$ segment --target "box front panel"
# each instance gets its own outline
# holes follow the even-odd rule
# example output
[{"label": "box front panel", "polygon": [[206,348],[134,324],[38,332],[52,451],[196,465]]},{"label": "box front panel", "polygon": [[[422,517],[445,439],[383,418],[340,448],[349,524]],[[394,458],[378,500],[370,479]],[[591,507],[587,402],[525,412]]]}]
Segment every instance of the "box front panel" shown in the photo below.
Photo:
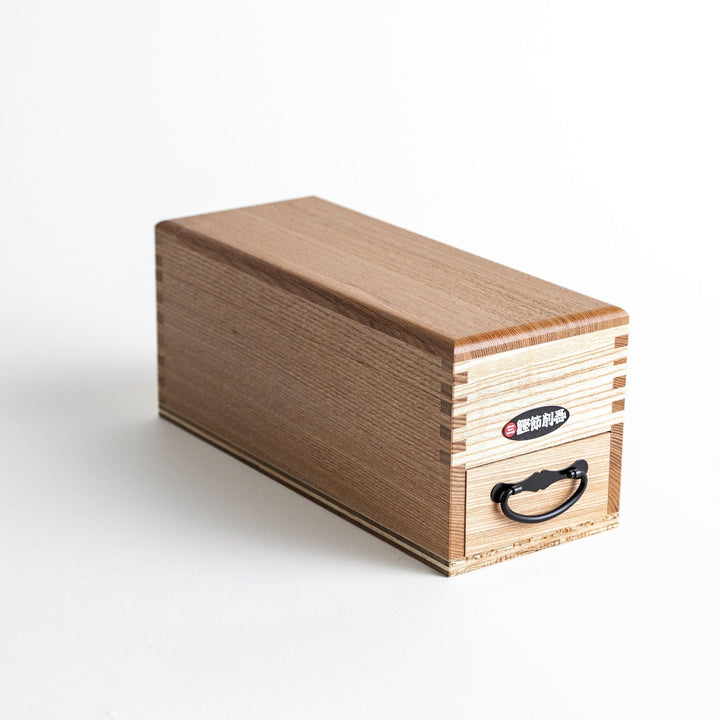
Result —
[{"label": "box front panel", "polygon": [[[455,420],[453,465],[469,468],[609,431],[613,425],[623,422],[627,345],[627,325],[455,364],[454,373],[459,380],[454,387],[453,413]],[[552,417],[549,431],[538,434],[518,425],[514,436],[508,437],[503,431],[509,422],[524,413],[535,419],[531,411],[537,408],[542,423],[544,413],[539,411],[549,407],[566,410],[561,426],[555,424],[556,417]]]},{"label": "box front panel", "polygon": [[[464,557],[459,572],[616,526],[618,513],[628,335],[628,325],[622,326],[461,362],[454,363],[452,418],[452,468],[466,480],[466,540]],[[516,483],[543,469],[559,470],[582,458],[590,463],[588,488],[573,508],[553,519],[527,525],[507,519],[489,493],[497,482]],[[511,506],[522,514],[536,514],[557,507],[577,486],[577,481],[565,480],[537,493],[523,493],[512,498]]]}]

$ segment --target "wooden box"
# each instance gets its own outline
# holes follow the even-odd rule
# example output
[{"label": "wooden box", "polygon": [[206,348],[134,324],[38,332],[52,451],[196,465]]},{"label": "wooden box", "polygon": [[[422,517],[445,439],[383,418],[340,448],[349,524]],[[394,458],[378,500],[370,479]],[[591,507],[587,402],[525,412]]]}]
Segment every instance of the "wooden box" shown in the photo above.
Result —
[{"label": "wooden box", "polygon": [[[450,576],[614,527],[618,519],[628,317],[622,309],[312,197],[161,222],[156,226],[160,414]],[[552,514],[581,492],[578,500],[560,514]]]}]

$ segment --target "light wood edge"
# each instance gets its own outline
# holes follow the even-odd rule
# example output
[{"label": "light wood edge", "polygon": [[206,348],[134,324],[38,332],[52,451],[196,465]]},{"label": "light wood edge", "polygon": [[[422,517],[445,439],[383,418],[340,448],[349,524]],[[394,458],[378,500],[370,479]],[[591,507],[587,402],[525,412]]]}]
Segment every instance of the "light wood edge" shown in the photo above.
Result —
[{"label": "light wood edge", "polygon": [[454,345],[454,361],[458,363],[500,353],[562,339],[627,325],[629,321],[628,313],[617,306],[608,305],[591,311],[558,317],[546,321],[508,327],[498,331],[467,337],[456,341]]},{"label": "light wood edge", "polygon": [[608,513],[618,513],[620,504],[621,468],[623,435],[624,423],[618,423],[611,426],[610,447],[609,481],[608,490],[608,502],[607,509]]},{"label": "light wood edge", "polygon": [[[616,422],[611,427],[609,479],[608,494],[608,504],[607,509],[608,513],[619,513],[622,457],[624,422]],[[625,402],[626,374],[614,378],[613,389],[623,388],[623,396],[621,400],[612,403],[612,412],[624,417]],[[625,357],[621,359],[623,363],[627,363],[627,350],[630,336],[626,333],[615,338],[615,348],[625,350]]]},{"label": "light wood edge", "polygon": [[457,465],[454,456],[465,451],[467,441],[457,439],[458,431],[466,426],[466,416],[455,413],[455,409],[465,401],[463,389],[468,381],[467,373],[455,373],[455,365],[448,362],[446,366],[452,373],[452,381],[449,387],[445,403],[441,403],[441,411],[447,413],[446,428],[441,428],[445,432],[444,436],[449,438],[449,453],[448,460],[450,476],[450,496],[451,518],[450,557],[451,562],[463,562],[466,554],[466,531],[467,515],[466,511],[467,491],[466,465]]}]

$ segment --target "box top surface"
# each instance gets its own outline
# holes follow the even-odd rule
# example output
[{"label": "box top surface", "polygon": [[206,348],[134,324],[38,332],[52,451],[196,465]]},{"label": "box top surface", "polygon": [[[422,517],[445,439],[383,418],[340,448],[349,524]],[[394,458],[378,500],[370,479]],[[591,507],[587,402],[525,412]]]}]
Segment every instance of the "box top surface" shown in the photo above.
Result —
[{"label": "box top surface", "polygon": [[300,296],[438,355],[467,359],[625,324],[628,316],[622,309],[315,197],[310,197],[182,218],[157,224],[158,234],[168,233],[199,251],[208,253]]}]

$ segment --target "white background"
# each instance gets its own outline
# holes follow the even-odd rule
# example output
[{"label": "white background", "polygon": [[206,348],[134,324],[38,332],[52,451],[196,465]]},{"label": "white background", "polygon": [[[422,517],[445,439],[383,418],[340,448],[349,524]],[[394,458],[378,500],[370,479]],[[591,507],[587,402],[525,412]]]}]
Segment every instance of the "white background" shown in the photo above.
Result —
[{"label": "white background", "polygon": [[[714,2],[245,2],[48,2],[3,0],[0,12],[0,313],[0,717],[109,719],[437,717],[509,718],[716,717],[718,633],[718,506],[720,495],[717,292],[720,179],[720,19]],[[632,319],[621,529],[449,580],[156,417],[153,224],[160,219],[306,195],[317,195],[627,308]]]}]

